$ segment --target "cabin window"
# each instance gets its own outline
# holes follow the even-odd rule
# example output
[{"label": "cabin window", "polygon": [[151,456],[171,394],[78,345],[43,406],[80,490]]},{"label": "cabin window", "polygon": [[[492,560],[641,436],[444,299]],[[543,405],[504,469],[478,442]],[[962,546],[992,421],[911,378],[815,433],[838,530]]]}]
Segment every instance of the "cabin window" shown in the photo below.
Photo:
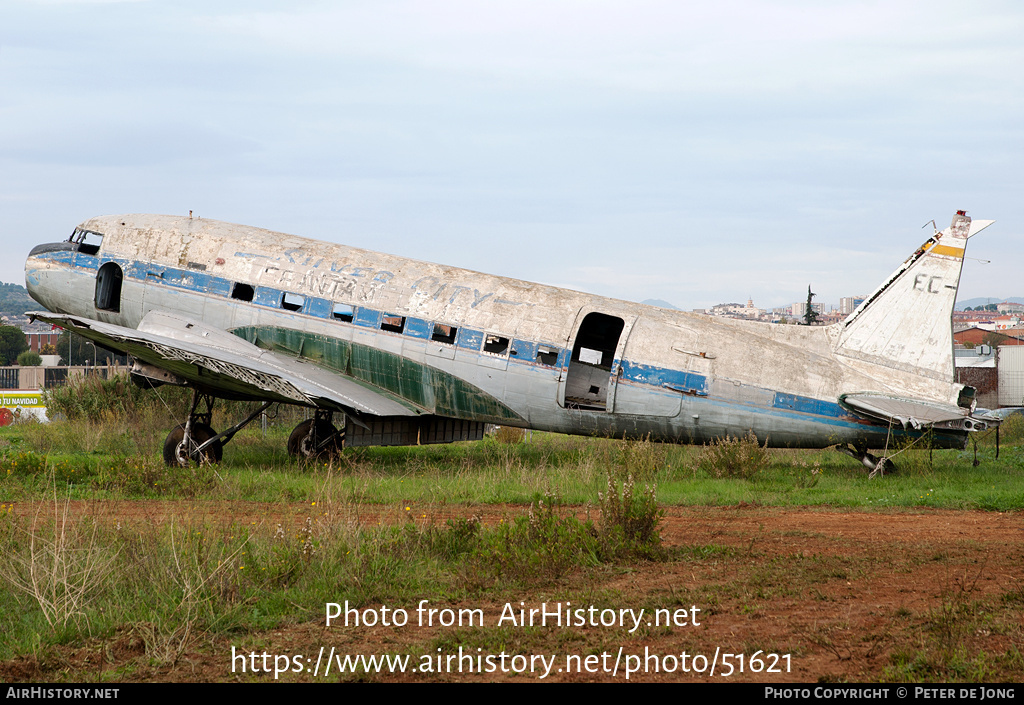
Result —
[{"label": "cabin window", "polygon": [[540,345],[542,346],[538,346],[536,359],[538,363],[548,366],[553,366],[557,363],[558,349],[551,346]]},{"label": "cabin window", "polygon": [[509,347],[509,338],[491,334],[487,334],[484,339],[483,348],[483,352],[499,355],[504,355]]},{"label": "cabin window", "polygon": [[350,305],[338,303],[335,303],[332,310],[332,316],[334,319],[349,323],[353,322],[354,318],[354,307]]},{"label": "cabin window", "polygon": [[456,339],[458,329],[456,327],[438,323],[434,323],[431,340],[447,344],[454,344]]},{"label": "cabin window", "polygon": [[123,273],[119,265],[113,262],[107,262],[101,266],[97,272],[95,294],[95,305],[98,310],[120,312],[121,293],[123,278]]},{"label": "cabin window", "polygon": [[380,329],[384,331],[399,333],[403,332],[405,325],[405,317],[388,314],[385,314],[380,325]]},{"label": "cabin window", "polygon": [[254,288],[248,284],[240,283],[234,283],[231,294],[231,298],[242,301],[252,302],[254,296]]},{"label": "cabin window", "polygon": [[304,297],[300,295],[288,292],[285,292],[282,297],[281,308],[291,311],[300,311],[304,303]]}]

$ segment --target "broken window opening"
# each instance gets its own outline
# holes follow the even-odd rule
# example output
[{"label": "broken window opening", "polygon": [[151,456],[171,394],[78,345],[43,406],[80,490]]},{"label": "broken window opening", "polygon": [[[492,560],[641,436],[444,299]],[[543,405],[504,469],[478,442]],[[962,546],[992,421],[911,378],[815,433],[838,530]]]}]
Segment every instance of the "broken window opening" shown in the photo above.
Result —
[{"label": "broken window opening", "polygon": [[123,272],[119,265],[113,262],[107,262],[101,266],[97,272],[95,294],[95,305],[98,310],[120,312],[121,292],[123,277]]},{"label": "broken window opening", "polygon": [[401,333],[404,331],[406,318],[402,316],[398,316],[389,314],[385,314],[380,327],[381,330],[390,332]]},{"label": "broken window opening", "polygon": [[282,297],[281,308],[291,311],[299,311],[302,309],[304,302],[304,297],[300,295],[288,292],[285,292]]},{"label": "broken window opening", "polygon": [[432,341],[448,344],[455,344],[458,329],[456,327],[438,323],[434,323],[433,330],[431,337]]},{"label": "broken window opening", "polygon": [[557,362],[558,352],[557,348],[542,345],[538,347],[536,359],[538,363],[548,366],[554,366]]},{"label": "broken window opening", "polygon": [[335,303],[332,310],[332,316],[334,319],[349,323],[353,322],[354,318],[354,307],[347,304]]},{"label": "broken window opening", "polygon": [[509,338],[490,334],[486,334],[484,340],[483,347],[483,351],[487,353],[499,355],[504,355],[509,347]]},{"label": "broken window opening", "polygon": [[254,295],[254,288],[250,285],[238,282],[234,284],[231,294],[231,298],[242,301],[252,302]]},{"label": "broken window opening", "polygon": [[90,255],[96,255],[99,251],[101,243],[102,245],[103,234],[93,231],[77,228],[73,232],[67,241],[76,244],[76,251]]}]

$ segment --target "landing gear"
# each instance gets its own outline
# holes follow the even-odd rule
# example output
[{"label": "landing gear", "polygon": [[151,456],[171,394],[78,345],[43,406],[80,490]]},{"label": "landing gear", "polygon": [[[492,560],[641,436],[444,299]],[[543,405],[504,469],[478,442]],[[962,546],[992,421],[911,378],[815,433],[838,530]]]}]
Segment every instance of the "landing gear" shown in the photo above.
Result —
[{"label": "landing gear", "polygon": [[298,424],[290,435],[287,444],[288,453],[292,456],[304,459],[311,459],[334,453],[343,448],[344,438],[344,431],[337,431],[331,420],[333,412],[325,410],[317,410],[313,419],[306,420]]},{"label": "landing gear", "polygon": [[[163,460],[169,466],[187,467],[194,463],[198,464],[219,463],[222,458],[223,446],[210,424],[212,416],[213,397],[195,390],[188,420],[174,428],[166,438],[163,449]],[[204,405],[206,411],[197,411],[201,401]]]},{"label": "landing gear", "polygon": [[[266,410],[274,402],[267,402],[244,420],[222,433],[217,434],[211,426],[213,397],[196,389],[193,393],[193,398],[188,418],[186,422],[177,426],[166,438],[163,449],[163,459],[168,466],[187,467],[194,464],[220,463],[223,453],[223,446],[242,428],[247,425]],[[198,411],[201,402],[205,410]]]},{"label": "landing gear", "polygon": [[[224,447],[237,432],[261,415],[273,402],[267,402],[241,422],[218,434],[211,426],[214,397],[195,389],[187,421],[175,427],[166,438],[163,449],[163,459],[168,466],[187,467],[193,464],[220,463]],[[302,422],[292,432],[287,442],[288,454],[304,459],[313,459],[336,452],[344,446],[345,430],[339,431],[332,423],[333,411],[317,409],[314,418]]]},{"label": "landing gear", "polygon": [[188,423],[179,425],[172,430],[165,440],[163,451],[164,462],[169,466],[187,467],[193,463],[202,464],[218,463],[222,460],[223,447],[219,440],[206,444],[218,434],[208,425],[197,421],[188,429]]}]

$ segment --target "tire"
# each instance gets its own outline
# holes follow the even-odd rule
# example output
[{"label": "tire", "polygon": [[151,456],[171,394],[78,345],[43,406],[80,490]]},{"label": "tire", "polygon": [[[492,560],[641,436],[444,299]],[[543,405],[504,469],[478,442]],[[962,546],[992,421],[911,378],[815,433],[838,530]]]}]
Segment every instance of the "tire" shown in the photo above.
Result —
[{"label": "tire", "polygon": [[[287,444],[287,449],[290,456],[306,459],[310,459],[331,454],[340,449],[339,439],[336,428],[329,422],[324,420],[317,421],[310,419],[298,424],[290,435]],[[316,425],[316,437],[318,442],[322,442],[326,437],[332,437],[332,441],[328,443],[317,452],[310,446],[314,421]]]},{"label": "tire", "polygon": [[[171,431],[165,441],[163,449],[163,458],[166,465],[173,467],[188,467],[193,462],[186,452],[183,443],[185,428],[185,424],[180,424]],[[216,436],[216,432],[208,425],[201,423],[193,423],[192,428],[192,440],[195,447]],[[218,441],[204,451],[201,463],[218,463],[222,460],[223,445]]]}]

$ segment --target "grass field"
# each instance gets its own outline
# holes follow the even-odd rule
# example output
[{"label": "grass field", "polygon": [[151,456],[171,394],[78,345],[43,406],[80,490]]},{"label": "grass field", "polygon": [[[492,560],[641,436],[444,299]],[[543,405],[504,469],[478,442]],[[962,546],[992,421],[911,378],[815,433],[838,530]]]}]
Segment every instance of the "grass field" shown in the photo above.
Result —
[{"label": "grass field", "polygon": [[[727,648],[747,661],[729,680],[1019,680],[1021,669],[1024,543],[1018,526],[1024,498],[1024,429],[1004,427],[998,460],[992,435],[966,451],[903,449],[895,455],[899,473],[871,479],[858,463],[835,451],[769,451],[751,443],[705,448],[534,433],[445,446],[355,449],[321,462],[297,463],[282,450],[296,413],[286,412],[264,432],[256,423],[225,448],[223,464],[182,470],[165,468],[158,455],[176,405],[140,397],[120,407],[101,398],[128,394],[111,386],[90,409],[49,424],[20,424],[0,430],[0,677],[4,680],[246,680],[274,678],[234,654],[291,654],[279,680],[323,679],[307,669],[325,644],[339,655],[388,654],[426,660],[418,673],[384,673],[363,661],[328,680],[536,680],[543,671],[454,673],[425,667],[432,655],[463,653],[580,658],[550,680],[622,680],[623,674],[585,668],[587,655],[661,653],[660,670],[633,673],[635,680],[707,680],[709,674],[683,670],[679,656]],[[545,603],[590,606],[595,610],[702,610],[702,625],[531,627],[500,618],[506,610]],[[421,601],[480,613],[482,624],[324,625],[327,604],[347,604],[379,620],[384,604],[413,614]]]}]

